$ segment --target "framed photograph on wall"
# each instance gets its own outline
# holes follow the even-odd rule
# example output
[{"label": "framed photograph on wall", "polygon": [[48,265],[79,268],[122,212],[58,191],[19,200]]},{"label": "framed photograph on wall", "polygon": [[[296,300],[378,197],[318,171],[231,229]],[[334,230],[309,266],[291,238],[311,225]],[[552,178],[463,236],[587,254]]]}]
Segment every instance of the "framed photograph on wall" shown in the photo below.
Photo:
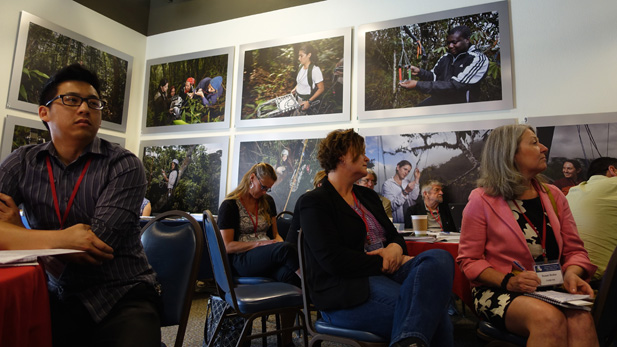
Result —
[{"label": "framed photograph on wall", "polygon": [[548,147],[547,160],[547,169],[542,173],[547,177],[566,194],[571,187],[587,180],[587,169],[592,161],[600,157],[610,157],[617,158],[617,113],[601,113],[595,114],[537,117],[526,118],[527,124],[535,127],[540,143]]},{"label": "framed photograph on wall", "polygon": [[237,76],[237,94],[234,120],[236,127],[268,126],[343,121],[350,120],[351,31],[351,27],[319,33],[298,36],[240,46],[239,60],[240,72]]},{"label": "framed photograph on wall", "polygon": [[[51,140],[51,135],[44,125],[42,121],[9,115],[5,119],[0,156],[0,161],[2,161],[13,151],[19,147],[26,145],[46,143]],[[97,136],[110,142],[118,144],[123,147],[125,146],[125,138],[104,134],[99,132]]]},{"label": "framed photograph on wall", "polygon": [[178,139],[141,141],[140,146],[140,156],[144,164],[148,185],[146,193],[146,198],[151,201],[152,213],[156,214],[170,210],[180,210],[200,214],[205,210],[209,210],[216,215],[220,204],[224,198],[226,184],[228,157],[229,138],[225,136],[219,137],[201,137]]},{"label": "framed photograph on wall", "polygon": [[48,78],[64,67],[74,63],[79,63],[96,73],[101,83],[101,98],[106,101],[107,105],[102,112],[102,128],[123,132],[126,128],[133,57],[26,12],[22,11],[21,15],[10,83],[7,107],[29,112],[36,113],[39,105],[39,98],[42,87]]},{"label": "framed photograph on wall", "polygon": [[[504,120],[416,125],[407,127],[360,129],[359,133],[365,137],[366,154],[369,159],[368,168],[373,169],[377,176],[377,182],[374,189],[392,202],[393,219],[396,224],[404,221],[395,219],[403,215],[406,202],[408,207],[422,199],[420,194],[411,205],[407,200],[398,196],[403,191],[393,178],[398,174],[403,183],[415,181],[415,175],[419,175],[420,186],[429,180],[438,180],[444,184],[444,201],[451,203],[466,203],[469,194],[476,186],[484,142],[491,130],[498,126],[517,123],[513,118]],[[397,166],[408,170],[408,174],[402,177],[404,170],[397,170]]]},{"label": "framed photograph on wall", "polygon": [[509,109],[513,107],[512,76],[510,45],[510,21],[507,1],[491,3],[364,25],[357,30],[358,47],[358,119],[368,119],[432,115]]},{"label": "framed photograph on wall", "polygon": [[245,173],[255,164],[262,162],[272,165],[277,174],[277,179],[269,194],[273,197],[278,213],[285,211],[293,211],[297,199],[307,191],[313,189],[313,179],[315,175],[321,168],[317,158],[318,143],[328,134],[325,132],[297,132],[289,133],[240,135],[235,137],[231,181],[231,190],[235,189]]},{"label": "framed photograph on wall", "polygon": [[230,123],[231,106],[232,74],[234,54],[234,47],[229,47],[207,51],[149,60],[146,67],[146,85],[143,104],[143,112],[142,133],[156,133],[182,131],[194,131],[212,129],[228,128]]}]

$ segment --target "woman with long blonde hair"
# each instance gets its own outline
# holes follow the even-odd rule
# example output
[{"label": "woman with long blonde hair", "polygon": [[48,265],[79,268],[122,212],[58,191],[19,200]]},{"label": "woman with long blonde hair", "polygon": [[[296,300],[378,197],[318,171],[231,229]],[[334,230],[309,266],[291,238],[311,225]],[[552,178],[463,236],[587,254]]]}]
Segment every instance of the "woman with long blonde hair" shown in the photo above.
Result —
[{"label": "woman with long blonde hair", "polygon": [[277,177],[273,167],[266,163],[257,163],[242,178],[237,188],[227,195],[219,209],[218,222],[233,271],[239,276],[249,276],[270,277],[277,281],[284,282],[300,286],[299,278],[295,272],[299,269],[297,252],[294,247],[284,242],[277,230],[276,221],[276,207],[273,199],[267,194],[276,181]]}]

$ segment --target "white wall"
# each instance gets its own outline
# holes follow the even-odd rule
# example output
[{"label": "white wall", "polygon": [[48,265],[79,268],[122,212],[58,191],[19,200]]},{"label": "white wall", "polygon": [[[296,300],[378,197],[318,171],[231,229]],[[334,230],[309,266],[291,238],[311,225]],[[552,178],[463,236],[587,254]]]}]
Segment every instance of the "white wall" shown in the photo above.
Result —
[{"label": "white wall", "polygon": [[[356,66],[352,71],[352,121],[332,124],[296,127],[235,129],[233,121],[230,129],[193,133],[188,136],[230,136],[232,147],[234,135],[248,133],[306,131],[350,127],[361,128],[496,119],[505,119],[544,116],[576,115],[617,112],[617,68],[617,36],[614,32],[614,17],[617,12],[617,0],[594,0],[587,2],[576,0],[510,0],[514,106],[511,110],[365,121],[357,121],[355,100],[357,91],[353,84],[357,74]],[[491,2],[479,0],[436,0],[432,1],[390,0],[333,0],[152,36],[147,38],[69,0],[22,0],[18,2],[4,2],[0,6],[0,37],[4,48],[0,52],[0,94],[1,119],[8,114],[32,118],[36,116],[6,108],[6,101],[20,10],[24,10],[133,56],[134,60],[127,131],[123,134],[104,131],[117,136],[126,136],[126,147],[137,153],[139,139],[154,139],[177,138],[178,134],[140,136],[146,60],[180,54],[240,45],[332,29],[358,26],[364,24]],[[238,71],[238,59],[236,55],[234,72]],[[357,61],[357,52],[353,51],[353,62]],[[230,105],[235,105],[235,90]],[[311,25],[308,18],[318,18]],[[354,35],[353,48],[358,47]]]}]

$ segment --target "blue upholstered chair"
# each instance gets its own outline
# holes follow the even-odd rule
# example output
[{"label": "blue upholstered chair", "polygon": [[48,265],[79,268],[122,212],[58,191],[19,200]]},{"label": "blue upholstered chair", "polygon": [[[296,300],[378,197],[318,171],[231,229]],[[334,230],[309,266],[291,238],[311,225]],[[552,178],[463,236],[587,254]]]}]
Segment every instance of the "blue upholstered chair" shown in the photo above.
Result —
[{"label": "blue upholstered chair", "polygon": [[311,307],[309,300],[309,294],[308,283],[306,279],[306,273],[304,251],[304,237],[301,229],[298,235],[298,252],[301,272],[302,274],[301,279],[303,295],[303,307],[304,315],[308,331],[311,336],[310,346],[317,344],[318,347],[322,341],[328,341],[345,344],[358,347],[367,347],[371,346],[376,347],[383,347],[388,346],[389,341],[379,336],[369,332],[349,329],[338,327],[328,323],[320,318],[316,319],[313,323],[311,312],[315,310]]},{"label": "blue upholstered chair", "polygon": [[[166,212],[157,216],[143,227],[141,233],[141,239],[147,258],[157,275],[157,279],[161,286],[163,306],[163,314],[161,318],[161,326],[168,326],[179,325],[174,345],[178,347],[182,346],[190,311],[195,284],[204,242],[201,228],[198,222],[187,213],[175,210]],[[175,226],[166,225],[161,221],[166,218],[185,218],[189,222]]]},{"label": "blue upholstered chair", "polygon": [[[308,344],[304,319],[300,319],[298,324],[290,327],[277,328],[272,331],[252,334],[253,320],[273,314],[279,322],[280,315],[286,313],[302,315],[302,294],[300,289],[290,284],[278,282],[271,282],[247,284],[237,284],[234,280],[222,236],[214,220],[210,211],[204,211],[204,228],[215,279],[220,297],[224,300],[233,308],[233,312],[224,314],[230,316],[242,316],[245,321],[241,336],[237,344],[238,347],[253,339],[273,335],[279,335],[285,331],[302,330],[306,345]],[[218,324],[213,335],[216,337],[220,329],[223,318]],[[212,345],[215,338],[210,341],[206,341],[208,346]]]}]

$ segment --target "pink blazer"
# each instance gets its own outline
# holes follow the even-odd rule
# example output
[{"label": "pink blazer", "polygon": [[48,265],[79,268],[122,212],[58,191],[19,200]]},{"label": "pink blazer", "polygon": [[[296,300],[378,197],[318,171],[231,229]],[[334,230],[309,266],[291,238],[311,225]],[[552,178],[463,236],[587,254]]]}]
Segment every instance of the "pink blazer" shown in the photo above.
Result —
[{"label": "pink blazer", "polygon": [[[486,194],[483,188],[477,188],[470,194],[468,203],[463,213],[459,250],[457,260],[460,267],[473,286],[478,286],[483,284],[475,280],[486,268],[491,267],[503,273],[508,273],[512,271],[513,260],[517,260],[527,269],[532,269],[534,261],[522,232],[508,204],[503,198],[490,196]],[[547,185],[551,191],[556,203],[559,216],[556,215],[547,193],[541,191],[540,196],[544,205],[558,245],[561,265],[563,272],[569,265],[580,265],[586,272],[584,279],[589,279],[595,272],[597,267],[590,262],[588,255],[578,234],[575,222],[566,199],[560,189],[552,185]]]}]

